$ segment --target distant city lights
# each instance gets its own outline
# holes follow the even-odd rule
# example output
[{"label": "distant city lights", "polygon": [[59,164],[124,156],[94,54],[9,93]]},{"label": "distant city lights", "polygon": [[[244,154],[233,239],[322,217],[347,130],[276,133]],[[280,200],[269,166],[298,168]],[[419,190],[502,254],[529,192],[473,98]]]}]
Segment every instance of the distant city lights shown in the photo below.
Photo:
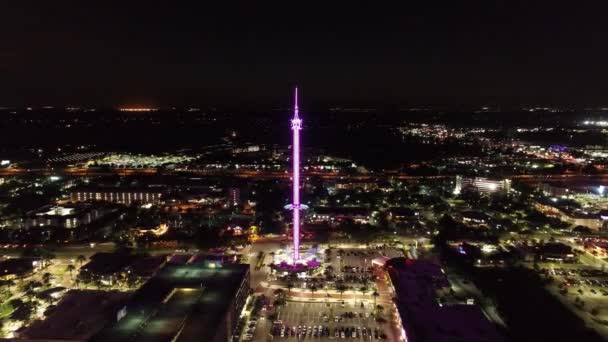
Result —
[{"label": "distant city lights", "polygon": [[137,107],[131,108],[133,107],[128,107],[126,108],[119,108],[118,110],[122,112],[154,112],[159,110],[156,108]]}]

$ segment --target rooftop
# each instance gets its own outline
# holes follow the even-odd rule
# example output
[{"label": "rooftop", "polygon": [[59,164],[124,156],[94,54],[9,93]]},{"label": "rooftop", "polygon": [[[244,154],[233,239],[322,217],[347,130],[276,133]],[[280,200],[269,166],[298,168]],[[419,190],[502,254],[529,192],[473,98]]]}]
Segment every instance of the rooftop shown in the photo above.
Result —
[{"label": "rooftop", "polygon": [[127,303],[127,315],[117,323],[105,329],[92,340],[97,341],[164,341],[176,338],[175,341],[187,341],[192,340],[211,341],[216,331],[215,327],[220,323],[249,269],[249,265],[237,264],[205,268],[200,265],[192,264],[169,263],[139,289]]},{"label": "rooftop", "polygon": [[24,274],[32,271],[34,264],[38,259],[28,258],[11,258],[0,261],[0,276],[17,275]]},{"label": "rooftop", "polygon": [[21,337],[29,339],[54,340],[86,340],[103,328],[105,324],[116,319],[116,312],[127,300],[131,292],[85,290],[70,290],[62,299],[50,315],[43,321],[38,320],[33,322],[27,329],[22,332]]},{"label": "rooftop", "polygon": [[482,212],[474,210],[467,210],[462,212],[461,213],[462,217],[468,218],[474,220],[485,221],[489,220],[490,217],[486,214]]},{"label": "rooftop", "polygon": [[141,257],[133,254],[119,252],[111,253],[99,252],[90,257],[90,261],[82,267],[82,271],[91,272],[91,273],[100,275],[111,274],[121,271],[126,267]]},{"label": "rooftop", "polygon": [[396,292],[396,304],[409,342],[501,342],[505,339],[499,334],[493,324],[487,320],[479,307],[471,305],[457,305],[439,306],[437,299],[437,290],[448,287],[449,283],[439,264],[430,261],[401,258],[394,258],[386,262],[387,269]]}]

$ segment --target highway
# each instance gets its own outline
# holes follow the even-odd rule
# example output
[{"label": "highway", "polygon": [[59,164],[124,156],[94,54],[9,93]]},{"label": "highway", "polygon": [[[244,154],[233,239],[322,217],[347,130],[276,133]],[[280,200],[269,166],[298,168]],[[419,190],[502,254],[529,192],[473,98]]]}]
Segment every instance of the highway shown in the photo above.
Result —
[{"label": "highway", "polygon": [[[286,171],[266,171],[239,169],[228,170],[187,168],[189,169],[159,170],[152,168],[108,169],[103,169],[80,167],[68,167],[64,168],[8,168],[0,169],[0,177],[5,177],[26,175],[41,176],[72,176],[77,177],[106,176],[117,175],[121,176],[140,175],[144,176],[159,175],[186,175],[202,177],[224,177],[260,179],[290,179],[291,175]],[[357,181],[392,179],[408,180],[425,179],[449,179],[455,175],[420,176],[407,174],[402,172],[392,171],[377,172],[355,175],[337,172],[303,171],[302,177],[319,177],[323,179],[346,179]],[[608,173],[589,175],[570,173],[553,175],[512,175],[511,179],[527,183],[568,181],[573,182],[582,182],[592,180],[598,182],[608,182]]]}]

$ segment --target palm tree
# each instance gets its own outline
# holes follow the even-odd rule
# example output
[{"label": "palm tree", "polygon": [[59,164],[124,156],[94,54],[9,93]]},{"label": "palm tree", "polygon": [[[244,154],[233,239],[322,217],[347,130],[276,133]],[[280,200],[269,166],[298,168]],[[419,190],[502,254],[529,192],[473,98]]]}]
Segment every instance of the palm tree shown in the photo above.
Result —
[{"label": "palm tree", "polygon": [[372,295],[374,298],[374,307],[376,307],[376,303],[377,297],[381,296],[380,295],[379,293],[375,288],[372,294]]},{"label": "palm tree", "polygon": [[66,271],[70,273],[70,277],[73,278],[73,271],[77,268],[72,264],[70,264],[66,266]]},{"label": "palm tree", "polygon": [[78,255],[76,259],[76,260],[80,265],[80,267],[82,267],[84,262],[87,260],[85,256],[83,255]]},{"label": "palm tree", "polygon": [[342,300],[343,294],[346,290],[347,289],[345,285],[341,282],[340,282],[336,285],[336,289],[340,294]]},{"label": "palm tree", "polygon": [[28,281],[22,285],[22,291],[24,295],[28,300],[28,302],[31,302],[35,293],[35,289],[43,285],[39,282],[35,281]]},{"label": "palm tree", "polygon": [[50,282],[54,277],[51,273],[47,272],[42,275],[42,280],[43,284],[47,285],[47,287],[50,283]]},{"label": "palm tree", "polygon": [[[365,286],[362,286],[359,290],[362,294],[364,296],[369,290],[370,289]],[[363,298],[361,300],[362,304],[363,302]]]},{"label": "palm tree", "polygon": [[311,284],[310,290],[312,295],[314,296],[314,293],[318,290],[316,285],[314,283],[312,286]]}]

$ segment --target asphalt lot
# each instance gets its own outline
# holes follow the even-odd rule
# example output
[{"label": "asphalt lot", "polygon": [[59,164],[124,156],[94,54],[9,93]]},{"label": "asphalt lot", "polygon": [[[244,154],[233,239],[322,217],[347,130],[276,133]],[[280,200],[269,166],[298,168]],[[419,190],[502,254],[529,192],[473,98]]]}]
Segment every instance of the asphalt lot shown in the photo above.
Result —
[{"label": "asphalt lot", "polygon": [[[365,341],[381,340],[375,337],[376,328],[379,335],[385,334],[384,338],[390,340],[391,333],[389,327],[390,323],[378,324],[373,316],[373,303],[368,301],[362,308],[360,302],[345,301],[344,306],[340,303],[303,302],[297,302],[289,301],[285,306],[279,309],[277,320],[273,322],[266,320],[259,320],[253,341],[265,341],[269,339],[277,340],[294,341],[305,339],[312,339],[322,341],[336,340],[335,332],[341,328],[354,328],[356,337],[352,338],[352,331],[348,339]],[[289,336],[288,330],[298,326],[311,327],[317,327],[322,326],[323,330],[329,331],[329,336],[321,337],[316,337],[308,335],[305,337]],[[283,326],[285,337],[280,337]],[[273,330],[276,336],[272,339],[271,334]],[[364,338],[363,334],[363,328],[367,329]],[[388,316],[386,311],[383,316]],[[373,333],[369,334],[370,328]]]},{"label": "asphalt lot", "polygon": [[608,336],[608,273],[599,270],[592,266],[578,263],[547,263],[541,265],[541,273],[551,276],[555,280],[546,287],[565,305],[572,311],[582,318],[586,323],[604,336]]},{"label": "asphalt lot", "polygon": [[[266,341],[277,340],[296,341],[304,339],[327,340],[336,340],[336,330],[338,330],[338,339],[342,339],[341,332],[345,332],[344,339],[373,341],[380,340],[381,334],[389,341],[397,341],[391,338],[399,333],[398,327],[393,326],[393,313],[392,296],[383,274],[367,272],[374,258],[384,256],[390,258],[404,256],[401,249],[391,247],[381,248],[372,247],[368,248],[352,244],[333,245],[330,262],[334,271],[332,272],[338,279],[349,278],[345,283],[350,289],[341,294],[337,293],[334,288],[335,281],[326,282],[322,267],[313,274],[318,280],[316,293],[312,293],[308,287],[309,280],[301,279],[293,282],[295,286],[291,291],[285,290],[288,300],[286,305],[277,309],[277,317],[274,321],[267,318],[271,312],[262,311],[254,329],[248,323],[242,341]],[[274,289],[286,286],[285,282],[270,274],[268,267],[254,268],[258,262],[257,256],[260,251],[265,253],[264,264],[272,263],[271,252],[279,250],[279,244],[272,242],[254,244],[241,252],[249,257],[251,268],[251,283],[256,292],[272,298]],[[375,312],[374,298],[371,294],[376,288],[380,295],[375,301],[383,307],[381,315],[387,322],[380,325],[373,316]],[[368,291],[364,296],[359,289],[363,284],[358,277],[369,277],[367,284]],[[295,336],[299,327],[306,327],[306,336]],[[319,331],[319,325],[326,336],[314,336],[314,326]],[[320,253],[324,266],[328,265],[324,257],[325,253]],[[338,257],[338,250],[343,250],[342,256]],[[371,276],[380,275],[376,280]],[[360,307],[363,299],[364,306]],[[341,303],[343,298],[344,308]],[[350,268],[344,271],[344,267]],[[308,332],[310,326],[312,332]],[[293,332],[290,337],[289,331]],[[370,338],[370,328],[372,333]]]}]

